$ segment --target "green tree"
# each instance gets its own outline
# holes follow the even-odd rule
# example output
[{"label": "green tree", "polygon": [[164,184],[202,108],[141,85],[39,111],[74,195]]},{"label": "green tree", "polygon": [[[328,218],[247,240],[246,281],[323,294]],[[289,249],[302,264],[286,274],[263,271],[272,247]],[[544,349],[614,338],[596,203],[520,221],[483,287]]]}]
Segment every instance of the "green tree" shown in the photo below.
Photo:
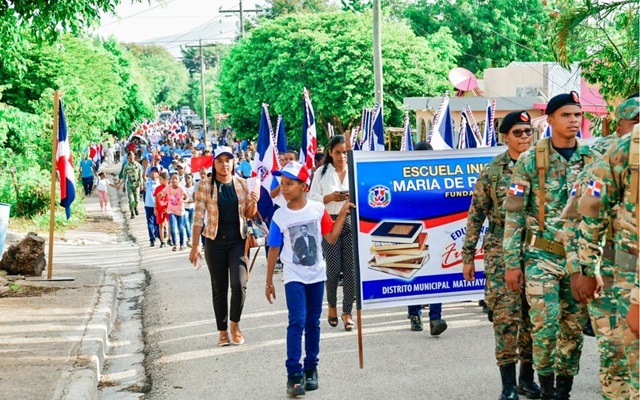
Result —
[{"label": "green tree", "polygon": [[[302,107],[302,90],[305,85],[310,91],[317,120],[324,127],[330,122],[341,132],[359,123],[361,108],[373,105],[373,75],[371,14],[337,13],[292,15],[268,22],[256,29],[244,40],[235,45],[223,63],[220,79],[220,95],[223,111],[230,114],[230,123],[239,132],[239,136],[255,136],[258,127],[261,102],[269,103],[273,114],[283,114],[289,131],[288,136],[290,144],[299,144]],[[426,38],[417,37],[406,24],[398,22],[385,22],[382,27],[383,43],[385,106],[384,115],[386,125],[401,126],[403,116],[402,103],[404,97],[440,94],[449,87],[446,76],[458,54],[458,46],[446,28]]]},{"label": "green tree", "polygon": [[[120,0],[85,0],[81,1],[73,0],[32,0],[26,1],[12,0],[0,1],[0,57],[0,67],[9,70],[17,69],[23,72],[27,71],[23,61],[31,40],[37,43],[53,43],[60,37],[61,33],[70,32],[77,34],[83,33],[86,28],[98,21],[102,13],[113,13]],[[140,0],[131,0],[135,3]]]},{"label": "green tree", "polygon": [[505,66],[514,61],[546,61],[550,59],[549,48],[545,39],[546,32],[544,27],[548,25],[550,17],[540,0],[455,0],[418,0],[407,8],[405,15],[409,20],[415,33],[421,36],[431,35],[443,27],[448,27],[456,40],[461,46],[461,52],[457,60],[458,65],[480,75],[488,68]]},{"label": "green tree", "polygon": [[154,104],[159,105],[166,105],[172,107],[178,107],[180,102],[187,90],[189,81],[189,75],[184,65],[177,60],[165,49],[159,46],[152,45],[130,44],[126,44],[127,48],[131,51],[142,73],[150,83],[151,95]]},{"label": "green tree", "polygon": [[552,41],[555,58],[565,66],[577,60],[580,64],[582,76],[591,84],[600,84],[600,91],[610,104],[638,90],[638,73],[640,66],[638,49],[640,48],[639,35],[640,22],[638,17],[639,3],[635,0],[613,1],[595,1],[591,0],[571,1],[561,0],[556,3],[557,9],[553,12]]},{"label": "green tree", "polygon": [[266,3],[267,17],[272,19],[289,14],[306,13],[317,13],[329,11],[332,7],[328,0],[267,0]]}]

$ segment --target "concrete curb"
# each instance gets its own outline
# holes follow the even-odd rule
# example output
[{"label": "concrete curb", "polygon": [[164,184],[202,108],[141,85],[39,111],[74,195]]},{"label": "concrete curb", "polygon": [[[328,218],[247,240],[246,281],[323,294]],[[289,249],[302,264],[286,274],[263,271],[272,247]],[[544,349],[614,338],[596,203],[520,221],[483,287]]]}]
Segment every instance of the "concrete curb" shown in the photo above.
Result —
[{"label": "concrete curb", "polygon": [[106,355],[109,351],[109,336],[116,318],[117,301],[119,292],[119,284],[117,274],[105,271],[99,290],[96,294],[93,310],[86,322],[82,340],[75,346],[69,357],[69,363],[63,372],[54,396],[54,400],[98,399],[98,386]]}]

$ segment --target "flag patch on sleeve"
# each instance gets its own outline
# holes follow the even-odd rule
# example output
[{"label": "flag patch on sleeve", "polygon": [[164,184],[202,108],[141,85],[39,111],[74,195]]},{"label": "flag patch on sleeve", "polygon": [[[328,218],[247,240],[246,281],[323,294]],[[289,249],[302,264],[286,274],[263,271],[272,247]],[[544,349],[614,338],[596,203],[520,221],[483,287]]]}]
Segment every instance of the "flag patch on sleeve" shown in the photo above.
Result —
[{"label": "flag patch on sleeve", "polygon": [[602,181],[590,180],[587,191],[588,194],[594,197],[601,197],[602,189]]},{"label": "flag patch on sleeve", "polygon": [[570,193],[570,197],[574,197],[576,196],[579,185],[578,183],[575,183]]},{"label": "flag patch on sleeve", "polygon": [[521,197],[525,195],[524,194],[525,187],[516,183],[511,183],[508,194],[512,195],[519,196]]}]

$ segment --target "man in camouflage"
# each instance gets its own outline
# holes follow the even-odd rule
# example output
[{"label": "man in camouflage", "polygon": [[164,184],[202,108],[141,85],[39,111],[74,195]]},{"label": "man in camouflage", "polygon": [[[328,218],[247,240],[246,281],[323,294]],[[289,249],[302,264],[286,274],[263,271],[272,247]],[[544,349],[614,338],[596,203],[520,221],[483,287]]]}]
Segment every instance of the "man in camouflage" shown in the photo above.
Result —
[{"label": "man in camouflage", "polygon": [[[518,393],[532,399],[540,399],[540,389],[534,381],[532,353],[531,324],[528,313],[528,305],[523,294],[508,290],[504,281],[503,235],[504,227],[504,211],[501,207],[507,193],[516,161],[520,155],[530,147],[532,138],[531,119],[527,111],[517,111],[506,115],[499,129],[508,148],[505,152],[495,157],[483,170],[477,180],[467,220],[465,240],[462,251],[464,279],[471,281],[475,279],[474,257],[485,219],[490,223],[483,239],[485,288],[485,301],[493,316],[493,324],[495,340],[495,353],[502,380],[502,392],[499,400],[518,399]],[[520,360],[519,383],[516,387],[516,363]]]},{"label": "man in camouflage", "polygon": [[637,325],[638,319],[638,198],[638,163],[640,140],[640,127],[638,123],[639,99],[635,97],[625,101],[617,109],[618,128],[627,131],[631,124],[636,123],[631,134],[626,134],[614,141],[602,160],[598,162],[589,176],[590,180],[586,191],[579,200],[578,211],[583,217],[580,225],[579,256],[581,275],[577,285],[578,296],[583,299],[595,298],[601,290],[596,278],[606,267],[604,260],[607,256],[603,245],[609,223],[609,216],[615,215],[612,225],[615,252],[613,258],[613,294],[617,303],[617,319],[618,329],[613,333],[618,335],[624,350],[624,361],[628,369],[629,377],[628,393],[619,398],[639,398],[639,377]]},{"label": "man in camouflage", "polygon": [[[546,109],[547,121],[553,129],[552,138],[539,140],[534,150],[526,152],[518,160],[504,204],[506,215],[504,240],[505,280],[510,290],[521,292],[526,283],[525,293],[529,304],[532,327],[534,369],[538,372],[543,399],[569,399],[574,377],[579,371],[579,363],[583,342],[582,329],[587,319],[586,308],[573,298],[570,288],[570,275],[567,268],[563,235],[563,222],[560,216],[578,174],[592,159],[589,147],[575,139],[582,122],[582,112],[577,92],[557,95],[549,101]],[[520,266],[523,260],[525,265],[524,276]]]},{"label": "man in camouflage", "polygon": [[123,168],[121,174],[123,180],[124,178],[126,185],[126,191],[128,198],[131,215],[131,219],[134,219],[138,212],[137,208],[143,183],[142,178],[142,169],[139,163],[135,161],[134,154],[130,152],[127,157],[127,163]]},{"label": "man in camouflage", "polygon": [[[595,331],[600,358],[599,376],[601,384],[602,397],[606,400],[629,399],[628,370],[619,329],[618,314],[618,302],[614,293],[613,280],[613,260],[614,256],[612,235],[608,229],[606,241],[603,247],[603,254],[601,266],[595,266],[593,277],[598,279],[599,296],[591,298],[582,295],[578,289],[576,280],[572,288],[575,298],[588,305],[589,314]],[[562,214],[562,218],[566,219],[565,226],[565,235],[567,239],[567,257],[569,269],[572,275],[580,272],[578,257],[578,243],[579,232],[578,228],[581,218],[578,212],[578,200],[587,192],[591,176],[598,166],[598,162],[593,162],[578,176],[578,180],[574,185],[569,200]],[[616,134],[608,137],[617,138],[627,134],[638,121],[638,115],[622,115],[624,108],[618,107],[616,111]],[[596,151],[606,150],[601,142],[611,145],[615,142],[610,139],[603,138],[595,144],[600,144]],[[615,207],[607,217],[607,222],[615,220]],[[626,119],[622,117],[631,117],[634,119]]]}]

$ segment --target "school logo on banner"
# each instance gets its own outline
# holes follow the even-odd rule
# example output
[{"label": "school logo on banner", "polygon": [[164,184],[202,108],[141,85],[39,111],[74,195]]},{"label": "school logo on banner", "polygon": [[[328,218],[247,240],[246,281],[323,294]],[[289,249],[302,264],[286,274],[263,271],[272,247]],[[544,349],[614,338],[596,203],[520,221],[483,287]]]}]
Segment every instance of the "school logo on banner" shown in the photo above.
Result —
[{"label": "school logo on banner", "polygon": [[390,190],[385,186],[379,185],[374,187],[369,190],[368,201],[369,205],[374,208],[382,208],[386,207],[390,204],[391,198],[391,194]]}]

